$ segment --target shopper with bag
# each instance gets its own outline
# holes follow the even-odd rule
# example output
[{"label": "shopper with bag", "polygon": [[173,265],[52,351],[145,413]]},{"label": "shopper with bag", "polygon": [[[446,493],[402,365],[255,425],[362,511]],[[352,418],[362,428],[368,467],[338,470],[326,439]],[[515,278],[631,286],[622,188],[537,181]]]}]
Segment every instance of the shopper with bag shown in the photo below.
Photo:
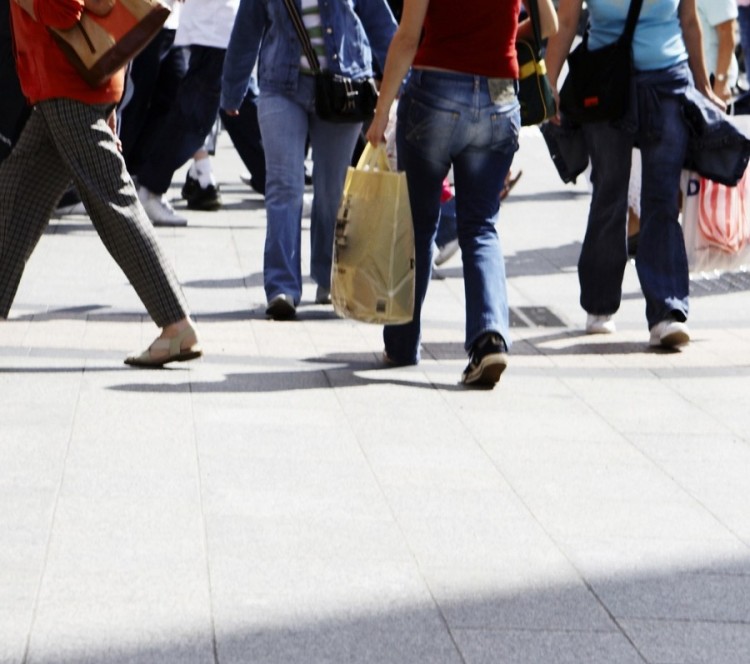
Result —
[{"label": "shopper with bag", "polygon": [[[687,158],[691,130],[685,118],[688,102],[695,110],[694,98],[711,107],[715,123],[718,109],[725,105],[712,91],[704,62],[695,0],[654,0],[642,3],[632,31],[632,46],[625,53],[631,57],[635,72],[630,80],[613,80],[612,89],[630,92],[615,117],[581,122],[592,166],[591,179],[593,190],[587,228],[578,264],[582,308],[587,312],[586,333],[610,333],[616,331],[613,316],[621,304],[623,275],[628,259],[626,223],[632,148],[637,144],[640,149],[642,165],[641,214],[636,268],[645,300],[650,346],[673,348],[689,343],[690,335],[687,327],[689,278],[684,239],[678,218],[680,175]],[[587,0],[590,21],[587,47],[592,54],[615,43],[624,32],[630,4],[615,0]],[[546,56],[549,79],[555,89],[578,26],[583,0],[561,0],[559,7],[560,30],[548,43]],[[601,108],[605,108],[609,93],[602,93]],[[694,88],[716,105],[706,104]],[[565,95],[561,95],[562,113],[566,113]],[[589,65],[596,58],[588,56]]]},{"label": "shopper with bag", "polygon": [[84,5],[78,0],[21,1],[25,7],[13,2],[11,11],[18,72],[23,92],[32,106],[32,112],[13,151],[0,165],[0,319],[7,318],[26,263],[43,233],[58,200],[71,181],[75,184],[94,226],[108,250],[136,290],[151,317],[162,330],[156,341],[142,353],[126,358],[127,364],[150,367],[196,358],[202,354],[184,296],[141,205],[119,149],[114,130],[115,106],[122,94],[123,74],[122,69],[97,88],[90,87],[66,59],[48,31],[48,27],[70,29],[79,20]]},{"label": "shopper with bag", "polygon": [[[364,93],[364,82],[373,75],[372,54],[382,63],[397,25],[385,0],[340,0],[320,3],[314,0],[253,0],[242,0],[231,37],[224,65],[221,108],[230,115],[236,114],[243,100],[254,66],[258,62],[258,116],[266,159],[265,197],[267,225],[264,259],[264,283],[267,300],[266,315],[275,320],[293,319],[302,296],[301,251],[301,222],[303,205],[305,144],[309,132],[312,150],[314,195],[311,214],[311,277],[317,286],[315,298],[316,303],[329,303],[334,231],[337,212],[347,170],[363,121],[338,122],[321,118],[321,92],[316,101],[316,83],[330,82],[332,74],[347,78],[348,84]],[[318,61],[324,76],[315,76],[312,59]],[[308,56],[302,42],[310,41],[313,53]]]},{"label": "shopper with bag", "polygon": [[[397,138],[399,168],[406,171],[414,228],[416,260],[415,308],[412,322],[402,325],[389,325],[384,328],[385,360],[390,365],[412,365],[420,361],[421,310],[430,278],[432,262],[431,253],[440,214],[442,183],[452,165],[454,175],[457,227],[463,262],[466,302],[465,348],[471,357],[461,379],[467,385],[495,386],[506,366],[510,339],[505,267],[496,226],[500,206],[499,195],[518,145],[520,110],[516,94],[519,71],[515,55],[515,36],[531,36],[531,26],[526,22],[518,29],[520,0],[478,0],[458,6],[450,0],[405,0],[400,25],[390,47],[376,113],[366,136],[374,146],[383,141],[390,108],[410,67],[412,71],[398,105]],[[542,36],[548,36],[556,30],[556,18],[551,1],[539,1]]]}]

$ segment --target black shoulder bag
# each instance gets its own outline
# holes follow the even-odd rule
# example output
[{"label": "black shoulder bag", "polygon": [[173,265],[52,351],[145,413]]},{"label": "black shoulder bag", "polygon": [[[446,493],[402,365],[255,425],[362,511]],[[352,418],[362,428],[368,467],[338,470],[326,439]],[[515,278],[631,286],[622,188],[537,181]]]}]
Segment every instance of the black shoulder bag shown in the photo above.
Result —
[{"label": "black shoulder bag", "polygon": [[560,111],[572,121],[579,124],[595,122],[619,120],[623,117],[629,105],[633,74],[632,51],[632,40],[643,0],[631,0],[624,31],[622,35],[613,43],[596,50],[588,50],[588,29],[584,35],[582,43],[571,52],[567,58],[569,70],[560,92]]},{"label": "black shoulder bag", "polygon": [[319,62],[300,14],[294,0],[284,0],[285,5],[301,43],[305,55],[313,71],[315,80],[315,103],[316,113],[321,119],[336,123],[352,123],[368,121],[373,117],[378,97],[378,92],[373,77],[354,79],[328,71],[321,71]]},{"label": "black shoulder bag", "polygon": [[540,124],[556,113],[556,106],[553,92],[547,76],[546,65],[541,52],[542,46],[539,13],[537,0],[528,0],[527,4],[530,20],[533,30],[532,41],[521,39],[516,40],[516,50],[519,69],[519,90],[518,94],[521,110],[521,124],[525,126]]}]

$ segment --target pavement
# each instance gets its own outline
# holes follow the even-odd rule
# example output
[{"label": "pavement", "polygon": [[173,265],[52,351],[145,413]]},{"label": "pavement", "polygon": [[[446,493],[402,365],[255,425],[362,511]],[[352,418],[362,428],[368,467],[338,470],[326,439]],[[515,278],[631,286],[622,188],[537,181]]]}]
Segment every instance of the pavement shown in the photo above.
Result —
[{"label": "pavement", "polygon": [[[558,178],[537,129],[525,129],[514,168],[524,174],[502,208],[500,229],[507,261],[514,341],[510,365],[496,390],[465,389],[458,383],[463,367],[463,287],[459,257],[450,260],[431,283],[424,312],[424,359],[418,367],[382,369],[380,327],[339,319],[329,307],[313,305],[315,286],[308,282],[296,322],[266,321],[262,280],[264,201],[238,180],[242,166],[224,133],[214,162],[225,205],[218,212],[187,212],[188,228],[158,230],[198,321],[205,358],[158,371],[128,368],[123,357],[148,345],[158,331],[83,215],[54,219],[28,263],[10,318],[0,328],[0,664],[748,664],[750,655],[750,274],[692,280],[691,344],[679,353],[649,350],[643,303],[633,265],[628,265],[615,336],[584,336],[576,268],[589,197],[585,181],[565,186]],[[304,227],[304,273],[309,265],[308,230]],[[177,199],[185,170],[176,175],[171,193]]]}]

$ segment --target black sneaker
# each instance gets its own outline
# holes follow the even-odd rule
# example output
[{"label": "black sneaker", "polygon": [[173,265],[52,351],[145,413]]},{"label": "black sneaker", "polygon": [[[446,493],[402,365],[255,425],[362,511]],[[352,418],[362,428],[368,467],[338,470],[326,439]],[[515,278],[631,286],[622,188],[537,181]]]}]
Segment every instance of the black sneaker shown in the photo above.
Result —
[{"label": "black sneaker", "polygon": [[187,202],[188,209],[210,211],[218,210],[222,205],[218,187],[213,185],[205,187],[201,187],[198,180],[187,173],[186,176],[186,181],[181,191],[182,196]]},{"label": "black sneaker", "polygon": [[274,320],[281,321],[291,320],[295,318],[296,314],[296,309],[293,298],[286,294],[281,294],[276,296],[269,301],[265,312],[268,317]]},{"label": "black sneaker", "polygon": [[501,375],[506,368],[508,363],[507,348],[502,336],[496,333],[486,333],[472,347],[470,355],[470,361],[462,375],[462,384],[492,387],[499,381]]}]

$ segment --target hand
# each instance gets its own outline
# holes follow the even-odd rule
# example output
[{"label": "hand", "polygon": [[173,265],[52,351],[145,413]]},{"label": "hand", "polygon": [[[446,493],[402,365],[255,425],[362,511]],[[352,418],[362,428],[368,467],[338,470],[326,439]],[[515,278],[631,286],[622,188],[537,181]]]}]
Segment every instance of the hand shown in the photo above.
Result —
[{"label": "hand", "polygon": [[117,132],[117,117],[116,112],[114,109],[110,114],[107,119],[107,124],[111,131],[113,135],[116,147],[119,152],[122,152],[122,143],[120,138]]},{"label": "hand", "polygon": [[238,109],[223,109],[225,114],[231,117],[234,117],[239,116],[240,112]]},{"label": "hand", "polygon": [[385,142],[385,131],[388,121],[388,114],[383,112],[379,112],[380,106],[379,105],[366,133],[366,138],[375,148],[381,143]]}]

